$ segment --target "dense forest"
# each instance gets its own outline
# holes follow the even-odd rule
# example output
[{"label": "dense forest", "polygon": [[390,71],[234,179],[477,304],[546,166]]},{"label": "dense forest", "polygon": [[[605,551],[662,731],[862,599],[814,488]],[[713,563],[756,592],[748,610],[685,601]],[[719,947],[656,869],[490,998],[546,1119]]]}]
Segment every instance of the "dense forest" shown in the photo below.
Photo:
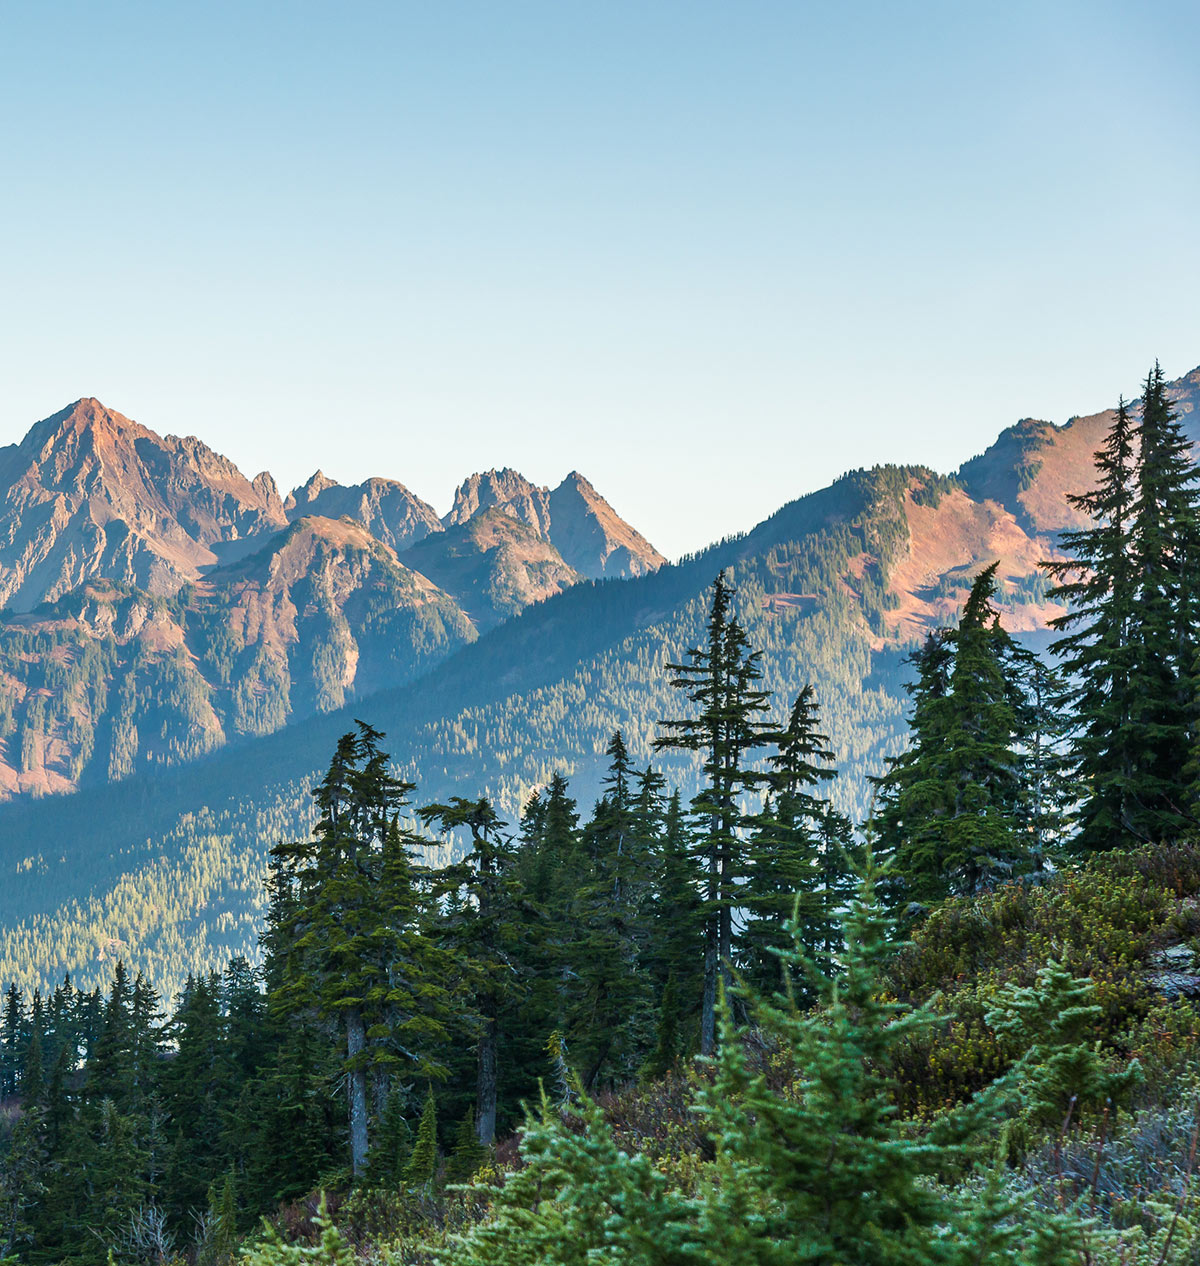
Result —
[{"label": "dense forest", "polygon": [[[334,742],[314,791],[315,827],[273,846],[262,890],[266,926],[257,956],[192,974],[174,999],[118,959],[106,986],[9,987],[0,1017],[0,1093],[6,1106],[0,1178],[0,1254],[29,1263],[295,1262],[604,1263],[1176,1263],[1200,1261],[1193,1183],[1200,1119],[1194,1072],[1200,1045],[1200,842],[1200,595],[1191,572],[1200,546],[1200,479],[1156,368],[1147,379],[1139,422],[1122,405],[1097,460],[1098,484],[1078,499],[1090,518],[1047,571],[1053,594],[1068,601],[1049,659],[1035,656],[1000,625],[994,565],[976,574],[956,622],[932,631],[912,655],[908,742],[874,783],[870,813],[854,820],[829,793],[837,772],[822,701],[809,685],[779,708],[767,657],[741,616],[753,576],[722,568],[709,589],[699,636],[672,657],[637,760],[624,728],[612,732],[592,807],[555,772],[513,817],[468,785],[431,800],[389,758],[383,732],[361,720]],[[692,793],[671,783],[672,757],[696,762]]]}]

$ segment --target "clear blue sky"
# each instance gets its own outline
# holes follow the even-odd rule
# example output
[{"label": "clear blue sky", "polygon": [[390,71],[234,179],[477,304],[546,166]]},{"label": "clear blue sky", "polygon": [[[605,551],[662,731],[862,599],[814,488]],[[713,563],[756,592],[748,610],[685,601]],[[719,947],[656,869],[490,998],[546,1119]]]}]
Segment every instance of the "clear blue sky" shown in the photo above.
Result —
[{"label": "clear blue sky", "polygon": [[0,43],[0,443],[80,395],[93,395],[161,432],[196,433],[251,473],[269,467],[286,490],[319,466],[344,482],[380,473],[401,479],[444,511],[457,481],[472,470],[507,464],[551,484],[577,466],[668,554],[695,548],[862,463],[917,460],[950,470],[1023,414],[1062,420],[1129,394],[1156,355],[1172,377],[1200,364],[1200,6],[1193,3],[646,3],[297,3],[115,4],[6,4]]}]

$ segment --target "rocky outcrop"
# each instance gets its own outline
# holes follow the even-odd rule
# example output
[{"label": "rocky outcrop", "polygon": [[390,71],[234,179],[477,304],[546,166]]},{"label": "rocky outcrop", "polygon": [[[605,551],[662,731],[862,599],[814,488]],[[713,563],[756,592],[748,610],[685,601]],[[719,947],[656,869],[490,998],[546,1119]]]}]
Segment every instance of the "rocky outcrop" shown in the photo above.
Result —
[{"label": "rocky outcrop", "polygon": [[[976,500],[990,499],[1005,507],[1030,533],[1052,533],[1085,525],[1085,515],[1067,499],[1069,494],[1089,491],[1095,483],[1094,454],[1101,446],[1116,414],[1110,409],[1098,413],[1074,417],[1062,426],[1028,418],[1005,430],[985,452],[963,464],[957,475],[969,495]],[[1200,367],[1169,385],[1168,393],[1195,451],[1200,451]]]},{"label": "rocky outcrop", "polygon": [[190,760],[241,736],[267,735],[292,721],[417,677],[477,634],[461,607],[433,583],[402,564],[390,549],[353,521],[310,516],[267,538],[255,555],[218,569],[165,598],[106,581],[90,582],[49,606],[0,621],[0,796],[70,791],[81,783],[120,779],[138,769]]},{"label": "rocky outcrop", "polygon": [[462,525],[491,508],[496,508],[525,524],[542,537],[550,539],[549,489],[534,485],[516,470],[505,468],[472,474],[457,490],[452,508],[442,521],[447,528]]},{"label": "rocky outcrop", "polygon": [[305,515],[316,515],[333,519],[348,517],[365,527],[376,539],[398,552],[432,533],[443,531],[443,525],[433,508],[397,481],[383,478],[371,478],[357,485],[343,486],[317,471],[306,484],[291,493],[284,504],[289,519],[294,520]]}]

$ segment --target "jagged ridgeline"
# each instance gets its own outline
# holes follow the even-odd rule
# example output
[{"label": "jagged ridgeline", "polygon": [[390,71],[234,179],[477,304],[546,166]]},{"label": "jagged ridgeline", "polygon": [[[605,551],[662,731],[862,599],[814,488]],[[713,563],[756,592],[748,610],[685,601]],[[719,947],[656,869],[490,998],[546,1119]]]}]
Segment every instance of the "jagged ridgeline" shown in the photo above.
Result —
[{"label": "jagged ridgeline", "polygon": [[[0,979],[45,986],[69,970],[82,985],[106,981],[119,955],[169,994],[184,977],[254,945],[266,848],[307,831],[313,810],[308,792],[356,715],[387,733],[385,747],[418,787],[417,802],[487,793],[511,819],[531,789],[564,771],[585,807],[594,795],[609,735],[622,728],[634,759],[645,763],[659,720],[677,709],[664,667],[701,639],[713,577],[726,568],[780,720],[803,685],[812,680],[841,769],[833,800],[858,821],[868,812],[867,775],[879,772],[904,733],[903,656],[930,627],[953,621],[977,570],[999,558],[998,598],[1008,629],[1038,638],[1053,614],[1037,564],[1054,555],[1057,532],[1080,523],[1065,494],[1091,486],[1093,456],[1113,415],[1016,425],[951,479],[917,467],[856,472],[783,508],[752,531],[670,566],[577,474],[551,492],[504,470],[466,480],[445,519],[388,479],[345,488],[319,476],[281,501],[268,476],[242,482],[196,441],[163,440],[107,411],[87,444],[75,415],[0,453],[0,487],[9,486],[1,566],[10,581],[0,676],[0,822]],[[1170,386],[1190,438],[1200,438],[1200,370]],[[679,757],[654,762],[690,796],[695,772]],[[30,487],[49,487],[57,470],[69,486],[32,507]],[[105,484],[116,462],[123,479]]]}]

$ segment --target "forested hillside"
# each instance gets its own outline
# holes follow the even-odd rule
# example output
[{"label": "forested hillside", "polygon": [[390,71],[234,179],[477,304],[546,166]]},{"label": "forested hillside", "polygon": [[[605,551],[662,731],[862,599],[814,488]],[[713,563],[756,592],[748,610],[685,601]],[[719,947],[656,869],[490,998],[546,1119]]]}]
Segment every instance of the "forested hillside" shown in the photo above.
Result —
[{"label": "forested hillside", "polygon": [[[812,680],[842,773],[832,794],[838,806],[860,821],[869,807],[868,779],[903,742],[903,656],[927,630],[953,620],[979,567],[1000,558],[997,598],[1007,626],[1038,637],[1056,611],[1037,563],[1055,554],[1054,531],[1078,520],[1065,494],[1092,484],[1091,454],[1112,418],[1108,412],[1062,426],[1021,424],[953,479],[914,467],[859,472],[785,507],[748,533],[644,577],[577,585],[497,626],[406,687],[382,691],[227,754],[60,800],[0,807],[5,862],[14,878],[1,893],[0,977],[45,984],[68,969],[86,983],[101,980],[117,944],[164,990],[252,942],[252,896],[270,844],[303,832],[312,812],[308,790],[332,741],[359,714],[388,733],[393,758],[434,796],[484,790],[511,820],[529,793],[558,771],[569,774],[583,804],[597,793],[603,750],[613,729],[622,728],[635,760],[649,759],[648,743],[671,695],[666,669],[702,634],[708,585],[726,567],[735,582],[739,615],[763,652],[766,684],[784,700]],[[1168,388],[1187,434],[1196,441],[1198,371]],[[656,763],[689,794],[692,767],[682,756],[664,756]]]}]

